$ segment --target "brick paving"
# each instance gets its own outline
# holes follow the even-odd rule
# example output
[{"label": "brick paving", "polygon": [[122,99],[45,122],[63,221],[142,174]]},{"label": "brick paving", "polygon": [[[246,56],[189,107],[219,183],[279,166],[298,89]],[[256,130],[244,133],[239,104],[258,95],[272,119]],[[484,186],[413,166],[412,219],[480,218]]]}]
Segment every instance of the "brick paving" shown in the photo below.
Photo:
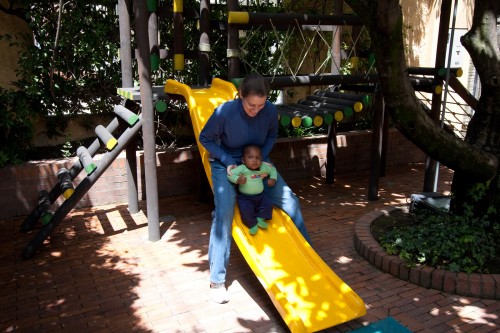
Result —
[{"label": "brick paving", "polygon": [[[194,194],[160,199],[161,241],[148,242],[147,218],[144,212],[130,215],[125,204],[111,205],[75,210],[59,225],[34,258],[23,261],[20,254],[36,231],[25,234],[18,231],[23,219],[0,221],[0,296],[0,332],[140,332],[197,333],[289,332],[267,295],[237,249],[233,245],[228,277],[231,302],[221,305],[210,303],[208,291],[207,250],[212,204],[199,202]],[[500,332],[500,301],[455,295],[420,287],[378,270],[356,252],[354,245],[354,231],[356,220],[370,212],[405,203],[410,194],[421,191],[423,179],[423,165],[415,164],[388,170],[379,185],[380,200],[367,201],[368,173],[338,175],[334,185],[326,185],[322,179],[306,179],[289,183],[299,196],[314,248],[325,261],[366,302],[367,312],[365,316],[323,331],[328,332],[349,332],[390,315],[414,332]],[[438,192],[448,191],[452,174],[442,167]]]}]

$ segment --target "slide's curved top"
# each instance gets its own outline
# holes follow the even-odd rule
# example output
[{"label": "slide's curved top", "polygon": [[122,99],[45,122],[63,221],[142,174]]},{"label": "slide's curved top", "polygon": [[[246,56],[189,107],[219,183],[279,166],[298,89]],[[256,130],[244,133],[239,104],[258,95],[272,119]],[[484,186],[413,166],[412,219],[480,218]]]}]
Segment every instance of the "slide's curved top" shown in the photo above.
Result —
[{"label": "slide's curved top", "polygon": [[[282,317],[292,332],[314,332],[346,322],[364,315],[366,311],[364,303],[358,295],[331,270],[302,236],[288,216],[282,211],[275,208],[267,230],[262,230],[253,236],[249,234],[236,208],[236,213],[233,222],[233,237],[244,257],[270,297]],[[199,133],[216,107],[225,101],[235,98],[237,91],[233,84],[214,77],[211,87],[194,89],[186,85],[173,80],[166,80],[165,93],[182,95],[187,101],[203,164],[209,180],[211,173],[207,152],[198,140]]]}]

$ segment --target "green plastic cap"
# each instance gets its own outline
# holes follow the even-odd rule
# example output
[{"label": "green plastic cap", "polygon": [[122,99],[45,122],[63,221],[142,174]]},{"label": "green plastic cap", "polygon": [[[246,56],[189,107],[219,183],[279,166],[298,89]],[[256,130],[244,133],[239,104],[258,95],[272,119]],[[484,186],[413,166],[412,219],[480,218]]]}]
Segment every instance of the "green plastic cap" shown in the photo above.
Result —
[{"label": "green plastic cap", "polygon": [[92,163],[90,164],[85,167],[85,172],[86,170],[87,175],[89,175],[93,172],[94,172],[97,167],[96,164]]},{"label": "green plastic cap", "polygon": [[233,78],[235,79],[231,79],[231,84],[232,82],[237,89],[238,89],[240,84],[242,83],[240,82],[244,79],[242,78]]},{"label": "green plastic cap", "polygon": [[289,115],[285,114],[280,114],[280,124],[285,127],[289,126],[291,122],[291,119]]},{"label": "green plastic cap", "polygon": [[45,226],[46,225],[50,223],[52,219],[53,215],[53,213],[47,211],[42,214],[40,222],[41,222],[41,224]]},{"label": "green plastic cap", "polygon": [[157,100],[155,103],[155,108],[158,112],[162,113],[166,111],[167,107],[167,105],[165,101],[161,100]]},{"label": "green plastic cap", "polygon": [[302,126],[307,127],[311,127],[313,123],[313,121],[311,117],[307,116],[303,116],[302,119]]},{"label": "green plastic cap", "polygon": [[349,117],[353,115],[353,109],[350,107],[346,107],[343,111],[344,115],[347,117]]},{"label": "green plastic cap", "polygon": [[328,113],[324,115],[324,123],[328,125],[331,125],[329,124],[333,123],[334,118],[332,114],[330,113]]}]

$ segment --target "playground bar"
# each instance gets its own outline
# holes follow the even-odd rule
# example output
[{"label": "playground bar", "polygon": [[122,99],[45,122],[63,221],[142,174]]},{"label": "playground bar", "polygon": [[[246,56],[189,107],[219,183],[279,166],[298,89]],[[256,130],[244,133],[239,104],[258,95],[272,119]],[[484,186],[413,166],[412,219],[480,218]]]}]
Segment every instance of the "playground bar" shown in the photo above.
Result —
[{"label": "playground bar", "polygon": [[74,193],[66,200],[62,204],[55,212],[50,223],[42,227],[23,251],[22,256],[26,259],[32,257],[37,249],[42,245],[44,241],[73,208],[82,198],[105,171],[120,152],[125,148],[128,143],[137,133],[142,126],[142,122],[140,120],[132,127],[127,128],[121,136],[118,144],[116,148],[102,156],[95,171],[83,179],[76,188]]},{"label": "playground bar", "polygon": [[247,25],[245,24],[256,25],[279,25],[294,26],[298,24],[305,25],[340,25],[359,26],[364,25],[360,18],[355,15],[322,15],[300,14],[276,13],[252,13],[240,11],[229,11],[228,16],[228,23],[231,24]]},{"label": "playground bar", "polygon": [[[436,47],[435,68],[446,68],[446,60],[447,46],[449,38],[449,32],[452,4],[453,0],[442,0],[440,10],[441,12]],[[434,186],[438,168],[438,162],[429,156],[427,156],[425,167],[425,171],[423,191],[426,192],[433,192],[436,190]],[[432,94],[431,111],[430,116],[432,120],[438,124],[441,112],[442,100],[442,94]],[[436,74],[434,77],[438,84],[442,84],[442,77]]]},{"label": "playground bar", "polygon": [[[446,73],[446,68],[439,68],[441,69],[430,67],[408,67],[407,70],[408,74],[417,75],[427,75],[431,76],[438,75],[442,77],[444,77]],[[450,73],[456,76],[456,77],[460,77],[463,73],[462,68],[458,67],[456,68],[450,68]]]},{"label": "playground bar", "polygon": [[452,87],[455,92],[474,110],[477,109],[478,101],[462,84],[455,76],[451,75],[450,74],[448,83],[450,87]]},{"label": "playground bar", "polygon": [[200,27],[199,35],[200,33],[199,44],[199,69],[200,67],[199,73],[198,84],[201,86],[208,86],[210,82],[210,54],[211,50],[210,39],[210,0],[200,0],[200,17],[199,21]]},{"label": "playground bar", "polygon": [[[232,24],[228,24],[227,37],[227,47],[228,69],[228,76],[229,80],[240,77],[240,63],[239,28]],[[235,11],[239,10],[239,0],[228,0],[227,3],[228,12]]]},{"label": "playground bar", "polygon": [[144,1],[134,0],[135,33],[138,51],[138,56],[137,60],[140,85],[142,117],[144,152],[144,167],[146,178],[146,189],[148,220],[148,237],[150,241],[156,241],[160,239],[158,203],[158,198],[156,162],[156,152],[153,104],[153,93],[151,81],[151,68],[148,38],[148,27],[146,3]]},{"label": "playground bar", "polygon": [[107,150],[112,150],[117,144],[117,139],[102,126],[103,125],[99,125],[95,127],[95,132],[98,137],[106,146]]},{"label": "playground bar", "polygon": [[290,104],[290,107],[295,108],[293,109],[307,110],[306,107],[313,107],[313,110],[315,111],[324,110],[322,111],[334,112],[339,111],[352,114],[352,109],[350,106],[340,105],[328,104],[330,103],[319,104],[316,102],[308,100],[304,100],[299,103],[295,104]]},{"label": "playground bar", "polygon": [[341,84],[339,87],[339,92],[340,90],[342,94],[345,91],[373,94],[376,88],[376,84]]},{"label": "playground bar", "polygon": [[442,92],[442,85],[439,84],[434,78],[416,77],[409,77],[410,81],[412,84],[413,88],[417,91],[439,94]]},{"label": "playground bar", "polygon": [[323,91],[319,90],[314,93],[314,95],[319,96],[324,96],[328,97],[341,99],[346,100],[357,101],[362,102],[365,107],[369,104],[369,96],[364,94],[357,94],[347,93],[335,91]]},{"label": "playground bar", "polygon": [[176,71],[180,71],[184,70],[185,63],[184,58],[184,47],[183,32],[184,28],[183,15],[183,0],[174,0],[173,3],[174,35],[174,68]]},{"label": "playground bar", "polygon": [[355,111],[360,112],[363,108],[363,104],[361,101],[357,101],[347,100],[338,98],[328,97],[325,93],[325,97],[315,96],[307,96],[306,98],[307,100],[316,102],[320,103],[320,106],[323,102],[325,104],[329,104],[347,107],[352,107]]},{"label": "playground bar", "polygon": [[[33,209],[33,211],[26,218],[23,222],[21,226],[21,231],[26,232],[30,230],[40,217],[40,212],[38,206]],[[83,168],[83,167],[79,160],[72,165],[69,171],[70,176],[72,181],[76,178]],[[61,194],[61,188],[59,184],[56,184],[49,193],[49,198],[51,205]],[[87,150],[91,156],[94,156],[100,147],[100,140],[96,138],[92,143],[87,149]],[[111,133],[116,130],[119,126],[119,122],[117,118],[114,118],[108,125],[106,129]]]},{"label": "playground bar", "polygon": [[58,171],[57,176],[63,197],[67,199],[74,193],[74,189],[69,172],[66,168],[62,168]]},{"label": "playground bar", "polygon": [[348,75],[350,76],[342,75],[301,75],[299,76],[267,76],[266,78],[269,82],[271,86],[271,89],[279,89],[283,87],[302,86],[322,85],[345,84],[357,84],[378,83],[378,75]]},{"label": "playground bar", "polygon": [[91,174],[96,170],[97,166],[94,162],[92,157],[86,148],[82,146],[80,146],[77,150],[77,155],[80,161],[80,162],[87,173],[87,176]]}]

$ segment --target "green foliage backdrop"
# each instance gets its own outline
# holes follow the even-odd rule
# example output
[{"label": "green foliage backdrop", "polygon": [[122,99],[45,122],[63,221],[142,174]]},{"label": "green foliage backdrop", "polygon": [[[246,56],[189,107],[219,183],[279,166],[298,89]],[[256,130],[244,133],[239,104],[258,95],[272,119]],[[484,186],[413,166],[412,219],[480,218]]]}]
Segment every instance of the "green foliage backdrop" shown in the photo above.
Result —
[{"label": "green foliage backdrop", "polygon": [[[1,110],[0,129],[2,136],[0,147],[0,166],[27,158],[32,148],[32,121],[38,116],[54,116],[46,132],[49,136],[62,134],[65,124],[62,116],[83,113],[99,113],[109,110],[109,104],[117,102],[116,87],[120,85],[121,77],[118,55],[119,41],[118,19],[115,13],[116,1],[110,0],[101,1],[75,1],[58,3],[50,1],[18,1],[15,8],[1,7],[2,11],[15,15],[27,22],[33,34],[23,37],[34,42],[20,54],[18,80],[13,84],[19,89],[15,90],[0,89],[0,106]],[[7,34],[0,37],[8,41],[13,45],[17,43],[13,36]]]}]

